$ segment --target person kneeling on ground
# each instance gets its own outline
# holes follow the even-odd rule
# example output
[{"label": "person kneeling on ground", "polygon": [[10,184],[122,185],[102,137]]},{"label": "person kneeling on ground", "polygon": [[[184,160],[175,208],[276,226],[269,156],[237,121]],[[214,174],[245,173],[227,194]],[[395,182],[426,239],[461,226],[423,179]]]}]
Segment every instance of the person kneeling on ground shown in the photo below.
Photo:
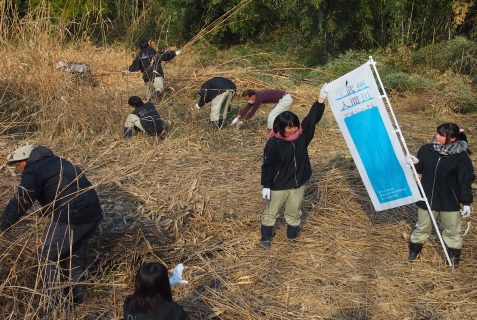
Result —
[{"label": "person kneeling on ground", "polygon": [[[4,232],[15,224],[37,200],[42,207],[42,216],[50,216],[50,221],[44,232],[41,246],[38,250],[38,254],[42,279],[45,283],[51,305],[57,305],[64,294],[75,303],[80,303],[83,299],[84,263],[86,254],[85,250],[92,235],[98,229],[99,223],[103,218],[103,214],[98,195],[80,168],[76,167],[70,162],[53,154],[51,150],[44,146],[26,145],[15,150],[8,158],[6,163],[16,165],[21,173],[21,181],[16,194],[8,203],[4,211],[0,229]],[[59,279],[71,279],[73,286],[64,289],[58,284]]]},{"label": "person kneeling on ground", "polygon": [[201,87],[199,92],[200,98],[198,102],[195,106],[195,108],[200,110],[206,103],[211,102],[211,107],[210,120],[214,128],[219,129],[222,127],[227,116],[231,101],[236,91],[236,85],[229,79],[222,77],[215,77],[206,81]]},{"label": "person kneeling on ground", "polygon": [[129,114],[124,125],[124,132],[123,134],[125,139],[129,139],[132,135],[133,129],[144,132],[150,135],[154,136],[160,136],[164,133],[164,129],[163,122],[161,118],[154,105],[150,102],[145,103],[137,96],[133,96],[129,98],[128,103],[131,106],[135,108],[133,112]]},{"label": "person kneeling on ground", "polygon": [[259,242],[260,246],[266,249],[270,249],[273,229],[282,204],[286,204],[284,216],[287,223],[287,237],[292,240],[297,238],[301,221],[301,206],[304,198],[305,184],[311,177],[311,166],[307,148],[314,136],[315,127],[322,117],[325,107],[324,101],[328,93],[326,82],[320,92],[319,98],[312,106],[308,114],[301,123],[296,115],[289,111],[282,112],[274,119],[273,128],[268,134],[269,138],[264,149],[263,163],[261,169],[261,182],[263,186],[262,195],[267,201],[267,206],[261,217],[261,238]]},{"label": "person kneeling on ground", "polygon": [[187,320],[191,319],[180,305],[173,301],[170,282],[166,267],[160,263],[154,262],[148,262],[141,266],[136,275],[135,282],[135,289],[134,293],[126,298],[123,307],[124,319],[147,320],[145,319],[156,320]]}]

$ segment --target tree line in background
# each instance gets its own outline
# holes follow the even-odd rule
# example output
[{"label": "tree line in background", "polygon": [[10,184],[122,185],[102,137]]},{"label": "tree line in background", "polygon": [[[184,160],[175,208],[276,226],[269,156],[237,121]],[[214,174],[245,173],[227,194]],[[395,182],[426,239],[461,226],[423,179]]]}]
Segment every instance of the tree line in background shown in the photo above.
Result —
[{"label": "tree line in background", "polygon": [[15,38],[15,27],[27,21],[37,20],[51,23],[64,41],[87,35],[93,41],[99,44],[119,42],[135,45],[140,38],[154,39],[159,46],[175,45],[179,47],[194,38],[207,26],[212,26],[204,36],[204,40],[222,47],[243,44],[259,46],[299,57],[309,66],[321,64],[348,50],[369,50],[405,47],[415,50],[460,36],[477,43],[477,0],[260,0],[65,0],[4,0],[1,25],[2,38]]}]

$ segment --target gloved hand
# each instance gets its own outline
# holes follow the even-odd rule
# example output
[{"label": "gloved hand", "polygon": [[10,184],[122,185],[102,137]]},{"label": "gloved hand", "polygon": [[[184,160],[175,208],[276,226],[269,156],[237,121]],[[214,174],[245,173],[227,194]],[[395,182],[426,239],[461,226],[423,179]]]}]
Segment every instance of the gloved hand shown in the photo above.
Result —
[{"label": "gloved hand", "polygon": [[174,269],[173,274],[169,280],[171,286],[173,286],[181,284],[187,284],[188,282],[187,280],[183,280],[182,277],[184,266],[183,264],[178,264]]},{"label": "gloved hand", "polygon": [[406,163],[410,166],[413,164],[415,164],[419,163],[419,159],[416,157],[412,155],[407,155],[405,159]]},{"label": "gloved hand", "polygon": [[271,192],[270,188],[263,188],[262,191],[262,195],[263,199],[265,199],[270,200]]},{"label": "gloved hand", "polygon": [[126,75],[130,75],[131,72],[129,70],[125,70],[127,71],[124,71],[125,76]]},{"label": "gloved hand", "polygon": [[231,125],[232,125],[236,124],[239,120],[239,119],[237,116],[236,119],[235,117],[231,123]]},{"label": "gloved hand", "polygon": [[176,50],[178,51],[175,51],[176,56],[179,56],[181,54],[181,50]]},{"label": "gloved hand", "polygon": [[197,104],[195,104],[194,108],[199,110],[202,108]]},{"label": "gloved hand", "polygon": [[328,85],[328,83],[325,83],[322,87],[320,91],[319,97],[323,99],[327,99],[326,98],[329,92]]},{"label": "gloved hand", "polygon": [[471,213],[471,209],[470,206],[466,205],[465,206],[464,204],[463,209],[460,210],[461,215],[463,218],[467,218],[469,217]]},{"label": "gloved hand", "polygon": [[243,121],[238,121],[236,124],[237,127],[240,127],[243,123]]}]

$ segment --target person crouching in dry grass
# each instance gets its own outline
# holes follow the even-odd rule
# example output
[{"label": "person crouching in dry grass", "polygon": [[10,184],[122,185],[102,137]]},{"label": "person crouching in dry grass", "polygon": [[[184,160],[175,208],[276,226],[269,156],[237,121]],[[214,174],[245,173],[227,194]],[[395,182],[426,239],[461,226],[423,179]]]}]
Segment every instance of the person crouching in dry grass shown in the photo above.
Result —
[{"label": "person crouching in dry grass", "polygon": [[[83,298],[84,263],[85,251],[89,241],[103,217],[102,209],[96,192],[82,171],[70,162],[53,154],[51,150],[44,146],[25,145],[15,150],[7,159],[7,163],[16,165],[21,173],[21,181],[16,194],[10,200],[5,208],[0,226],[1,232],[5,232],[17,223],[22,216],[30,209],[36,200],[40,203],[42,215],[49,217],[50,221],[44,232],[41,246],[38,251],[39,264],[49,299],[48,306],[56,306],[65,297],[76,303],[82,302]],[[70,279],[75,284],[71,287],[63,288],[58,282],[63,278]],[[61,274],[63,269],[68,274]]]},{"label": "person crouching in dry grass", "polygon": [[88,83],[94,87],[98,84],[93,80],[93,78],[90,66],[83,62],[68,62],[63,60],[59,60],[56,65],[56,69],[61,69],[66,80],[73,80],[77,84],[84,82]]},{"label": "person crouching in dry grass", "polygon": [[127,141],[132,135],[133,129],[144,132],[150,135],[155,136],[162,136],[165,132],[163,122],[161,118],[154,105],[150,102],[145,103],[137,96],[133,96],[129,98],[128,103],[131,107],[134,107],[133,113],[129,114],[125,122],[124,127],[123,136]]}]

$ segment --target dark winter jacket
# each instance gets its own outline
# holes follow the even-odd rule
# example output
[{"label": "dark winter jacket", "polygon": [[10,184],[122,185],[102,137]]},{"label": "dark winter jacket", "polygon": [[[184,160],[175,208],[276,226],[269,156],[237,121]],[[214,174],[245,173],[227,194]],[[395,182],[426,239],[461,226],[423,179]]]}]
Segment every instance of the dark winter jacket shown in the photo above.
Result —
[{"label": "dark winter jacket", "polygon": [[130,298],[129,296],[125,301],[123,308],[124,319],[127,320],[190,320],[190,318],[180,305],[174,302],[170,301],[161,301],[158,306],[159,313],[154,316],[142,313],[134,313],[129,310]]},{"label": "dark winter jacket", "polygon": [[226,78],[222,77],[214,77],[203,84],[199,92],[200,98],[198,103],[199,107],[203,107],[206,103],[210,102],[217,96],[227,91],[232,91],[235,93],[236,89],[236,85],[230,80]]},{"label": "dark winter jacket", "polygon": [[21,176],[21,181],[17,193],[9,202],[4,211],[1,227],[3,231],[18,221],[33,204],[37,199],[42,207],[42,214],[47,215],[53,214],[53,220],[74,225],[88,224],[102,220],[102,211],[98,197],[91,184],[81,170],[68,161],[53,154],[51,150],[43,146],[37,146],[32,151]]},{"label": "dark winter jacket", "polygon": [[306,183],[311,177],[311,167],[309,158],[307,148],[314,136],[315,126],[320,120],[323,114],[325,106],[323,103],[315,102],[312,106],[309,113],[303,120],[301,125],[303,132],[295,141],[287,141],[274,137],[270,138],[265,145],[263,162],[261,170],[261,183],[264,187],[273,190],[286,190],[300,187]]},{"label": "dark winter jacket", "polygon": [[140,51],[131,65],[128,69],[129,71],[134,72],[140,70],[142,73],[144,82],[153,81],[154,78],[159,76],[164,77],[163,70],[162,71],[161,61],[167,61],[173,59],[176,55],[175,51],[157,52],[153,49],[148,46]]},{"label": "dark winter jacket", "polygon": [[[422,174],[421,179],[421,183],[432,210],[441,211],[457,211],[461,208],[459,204],[468,205],[473,202],[473,198],[471,185],[475,178],[473,166],[468,154],[464,152],[452,155],[441,155],[435,151],[432,144],[426,144],[420,148],[417,154],[419,161],[415,166],[418,173]],[[417,206],[423,209],[428,210],[424,201],[418,201]]]},{"label": "dark winter jacket", "polygon": [[155,107],[151,102],[148,102],[134,109],[133,114],[139,117],[142,126],[147,134],[152,135],[160,135],[163,131],[163,124],[162,120]]}]

